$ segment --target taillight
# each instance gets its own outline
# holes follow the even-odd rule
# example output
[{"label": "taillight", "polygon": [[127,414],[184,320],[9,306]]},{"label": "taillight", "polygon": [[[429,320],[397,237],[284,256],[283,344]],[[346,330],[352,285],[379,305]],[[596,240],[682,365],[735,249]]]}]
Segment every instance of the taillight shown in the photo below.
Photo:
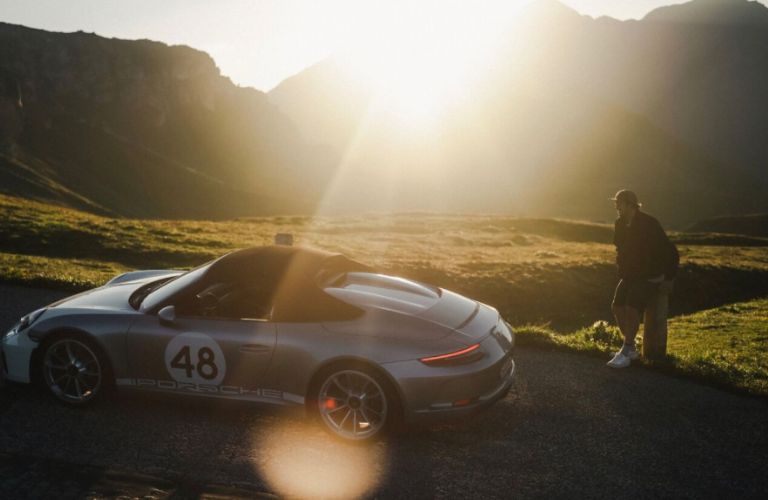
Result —
[{"label": "taillight", "polygon": [[469,363],[480,359],[484,354],[479,350],[480,344],[478,343],[454,352],[438,355],[428,357],[420,358],[421,362],[432,366],[457,365]]}]

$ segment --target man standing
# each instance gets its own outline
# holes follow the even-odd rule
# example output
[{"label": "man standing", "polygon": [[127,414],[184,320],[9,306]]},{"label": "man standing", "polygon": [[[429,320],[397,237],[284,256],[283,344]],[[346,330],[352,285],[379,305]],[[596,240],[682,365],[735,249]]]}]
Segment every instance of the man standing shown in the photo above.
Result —
[{"label": "man standing", "polygon": [[638,359],[640,355],[635,346],[635,339],[644,310],[649,299],[661,286],[671,290],[672,281],[676,275],[679,263],[679,255],[675,246],[668,238],[657,219],[641,211],[637,196],[634,192],[627,190],[619,190],[613,199],[619,216],[615,222],[614,241],[617,251],[617,263],[620,280],[617,286],[612,305],[612,310],[624,338],[624,346],[606,365],[615,368],[629,367],[631,360]]}]

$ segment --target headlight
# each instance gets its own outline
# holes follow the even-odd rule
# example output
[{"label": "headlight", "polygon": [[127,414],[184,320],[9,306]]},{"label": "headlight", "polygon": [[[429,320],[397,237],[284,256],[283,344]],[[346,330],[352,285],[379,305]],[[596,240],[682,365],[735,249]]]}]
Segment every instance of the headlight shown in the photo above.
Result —
[{"label": "headlight", "polygon": [[19,323],[17,322],[10,330],[3,334],[0,334],[0,340],[4,339],[9,338],[17,334],[18,332]]},{"label": "headlight", "polygon": [[31,325],[45,312],[46,308],[42,308],[26,315],[7,333],[7,337],[20,333]]}]

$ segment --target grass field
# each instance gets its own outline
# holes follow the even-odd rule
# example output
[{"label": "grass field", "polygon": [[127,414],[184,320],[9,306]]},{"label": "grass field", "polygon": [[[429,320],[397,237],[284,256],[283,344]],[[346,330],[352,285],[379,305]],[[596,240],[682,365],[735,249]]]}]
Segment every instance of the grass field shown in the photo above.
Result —
[{"label": "grass field", "polygon": [[[762,396],[768,396],[768,303],[768,299],[763,298],[723,306],[673,318],[669,321],[668,350],[668,359],[655,363],[639,363],[700,380]],[[602,356],[606,359],[621,347],[623,340],[617,328],[601,321],[568,334],[562,334],[540,326],[523,326],[518,328],[518,339],[521,344],[557,347]],[[638,340],[640,349],[642,345],[642,335]]]},{"label": "grass field", "polygon": [[[271,243],[276,232],[293,233],[297,244],[340,252],[384,271],[422,280],[464,293],[494,306],[514,324],[545,325],[521,330],[529,342],[555,339],[557,345],[581,351],[608,352],[618,337],[614,329],[583,327],[610,318],[609,305],[616,279],[613,262],[612,225],[562,220],[521,218],[497,215],[371,214],[360,216],[318,217],[282,216],[216,221],[137,220],[106,218],[56,206],[0,195],[0,282],[74,290],[96,286],[129,269],[190,268],[233,249]],[[753,308],[752,299],[768,296],[768,239],[736,235],[672,233],[680,251],[682,266],[671,305],[673,314],[697,313],[676,318],[671,322],[670,347],[672,365],[689,373],[768,395],[764,383],[749,382],[749,366],[755,366],[757,382],[765,374],[766,350],[754,350],[757,362],[741,346],[766,344],[750,323],[742,326],[749,316],[735,313],[728,315],[722,307]],[[723,340],[721,328],[696,326],[716,319],[729,326],[729,340]],[[756,301],[756,308],[765,317],[765,302]],[[722,375],[730,365],[735,372],[731,378]]]}]

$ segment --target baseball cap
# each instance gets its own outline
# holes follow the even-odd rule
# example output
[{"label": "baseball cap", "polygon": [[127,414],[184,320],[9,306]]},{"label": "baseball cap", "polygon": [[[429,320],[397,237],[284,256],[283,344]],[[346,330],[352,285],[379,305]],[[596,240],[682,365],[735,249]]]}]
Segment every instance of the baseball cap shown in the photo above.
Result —
[{"label": "baseball cap", "polygon": [[622,189],[617,192],[614,197],[608,200],[615,201],[619,201],[628,203],[639,207],[643,205],[638,201],[637,194],[630,190]]}]

